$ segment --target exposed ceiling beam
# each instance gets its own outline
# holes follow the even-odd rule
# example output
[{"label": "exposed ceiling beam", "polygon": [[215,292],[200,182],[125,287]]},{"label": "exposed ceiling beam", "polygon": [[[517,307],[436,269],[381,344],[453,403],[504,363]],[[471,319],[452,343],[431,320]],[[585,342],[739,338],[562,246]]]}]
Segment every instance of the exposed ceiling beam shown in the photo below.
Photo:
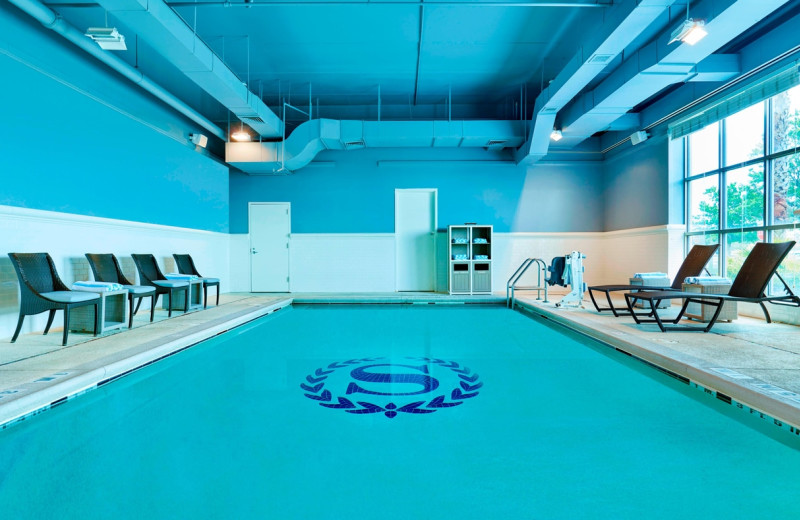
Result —
[{"label": "exposed ceiling beam", "polygon": [[189,27],[163,0],[99,0],[99,4],[131,28],[190,79],[227,108],[242,121],[264,137],[280,137],[283,132],[283,122],[237,76]]},{"label": "exposed ceiling beam", "polygon": [[568,64],[536,99],[533,114],[533,126],[530,138],[516,153],[517,162],[531,163],[539,160],[548,154],[550,138],[558,111],[565,106],[655,21],[660,17],[667,15],[670,7],[677,0],[626,0],[612,7],[606,14],[602,25],[579,50]]},{"label": "exposed ceiling beam", "polygon": [[[692,7],[692,17],[706,20],[707,37],[692,46],[685,43],[668,45],[672,26],[652,42],[626,59],[621,66],[594,89],[583,94],[563,110],[559,117],[562,124],[563,139],[558,143],[557,148],[569,148],[597,133],[606,130],[612,122],[668,86],[693,80],[724,81],[741,73],[737,56],[710,56],[715,52],[787,2],[787,0],[708,0]],[[704,75],[703,70],[709,71],[710,75]]]}]

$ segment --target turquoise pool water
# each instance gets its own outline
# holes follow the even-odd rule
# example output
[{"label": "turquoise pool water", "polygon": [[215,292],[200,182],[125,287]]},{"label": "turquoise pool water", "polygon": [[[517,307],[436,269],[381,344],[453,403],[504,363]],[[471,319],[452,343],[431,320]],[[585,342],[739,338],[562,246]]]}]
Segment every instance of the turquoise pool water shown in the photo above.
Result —
[{"label": "turquoise pool water", "polygon": [[2,518],[221,518],[328,519],[775,518],[800,513],[800,452],[743,425],[692,397],[700,393],[631,359],[504,308],[463,306],[320,306],[290,308],[215,338],[77,398],[0,433],[0,509]]}]

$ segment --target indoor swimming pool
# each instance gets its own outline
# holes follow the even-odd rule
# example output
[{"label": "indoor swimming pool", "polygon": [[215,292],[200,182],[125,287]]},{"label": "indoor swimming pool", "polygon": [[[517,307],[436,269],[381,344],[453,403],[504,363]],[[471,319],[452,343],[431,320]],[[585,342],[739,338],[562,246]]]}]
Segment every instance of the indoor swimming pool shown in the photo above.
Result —
[{"label": "indoor swimming pool", "polygon": [[297,305],[234,329],[0,431],[0,506],[3,518],[221,518],[332,519],[771,518],[800,513],[800,451],[733,419],[720,401],[608,347],[501,306],[452,305]]}]

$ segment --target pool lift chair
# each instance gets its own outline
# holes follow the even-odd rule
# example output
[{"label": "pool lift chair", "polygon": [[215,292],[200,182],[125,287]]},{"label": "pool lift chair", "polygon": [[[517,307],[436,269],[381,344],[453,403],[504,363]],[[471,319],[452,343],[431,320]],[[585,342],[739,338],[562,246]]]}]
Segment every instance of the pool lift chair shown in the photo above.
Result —
[{"label": "pool lift chair", "polygon": [[18,337],[25,316],[34,315],[49,311],[48,321],[44,330],[44,336],[48,333],[54,319],[56,310],[64,310],[64,325],[62,346],[66,346],[69,332],[69,316],[72,309],[83,306],[94,305],[94,336],[98,334],[98,307],[101,297],[96,293],[70,290],[63,282],[58,275],[52,259],[48,253],[8,253],[19,279],[20,291],[20,309],[18,321],[11,343],[15,342]]},{"label": "pool lift chair", "polygon": [[[749,253],[726,295],[706,294],[675,291],[645,291],[625,294],[628,309],[637,324],[646,323],[656,323],[662,332],[673,331],[698,331],[709,332],[716,322],[726,301],[758,303],[764,312],[767,323],[771,323],[771,317],[764,303],[796,307],[800,307],[800,297],[796,296],[777,270],[783,260],[795,244],[794,240],[783,243],[757,243]],[[683,316],[689,303],[712,306],[717,308],[707,326],[665,326],[664,321],[676,325]],[[683,299],[683,304],[676,318],[666,320],[660,317],[657,308],[662,300]],[[643,319],[633,312],[632,306],[638,300],[649,303],[653,319]],[[776,276],[783,285],[784,294],[779,296],[766,296],[766,291],[772,276]]]},{"label": "pool lift chair", "polygon": [[[610,292],[634,292],[639,290],[660,291],[681,291],[683,281],[688,277],[700,276],[706,265],[720,247],[717,243],[712,245],[694,245],[682,263],[670,286],[658,286],[624,285],[626,284],[593,286],[588,287],[588,291],[595,308],[598,312],[611,311],[615,317],[629,315],[632,311],[627,308],[615,307],[611,299]],[[594,291],[604,293],[609,306],[601,308],[594,297]],[[639,315],[651,316],[651,312],[639,313]]]},{"label": "pool lift chair", "polygon": [[[132,284],[123,274],[116,256],[112,254],[84,254],[88,260],[94,275],[96,281],[121,284],[128,292],[129,310],[129,328],[132,328],[132,322],[134,314],[138,311],[143,299],[146,297],[151,297],[150,322],[153,322],[156,299],[156,289],[150,286],[144,286]],[[138,299],[137,303],[134,310],[134,299]]]},{"label": "pool lift chair", "polygon": [[167,302],[168,316],[171,317],[172,309],[172,302],[175,295],[184,292],[185,296],[183,312],[187,312],[189,308],[190,296],[190,285],[187,281],[169,280],[163,275],[158,266],[154,256],[151,254],[131,254],[136,265],[140,278],[140,282],[144,285],[155,288],[155,301],[161,295],[167,295],[168,300]]},{"label": "pool lift chair", "polygon": [[219,306],[219,300],[220,280],[217,278],[213,278],[203,277],[197,270],[190,254],[172,254],[176,262],[179,273],[197,276],[203,283],[204,298],[203,299],[205,309],[207,306],[207,291],[208,287],[216,286],[216,305]]}]

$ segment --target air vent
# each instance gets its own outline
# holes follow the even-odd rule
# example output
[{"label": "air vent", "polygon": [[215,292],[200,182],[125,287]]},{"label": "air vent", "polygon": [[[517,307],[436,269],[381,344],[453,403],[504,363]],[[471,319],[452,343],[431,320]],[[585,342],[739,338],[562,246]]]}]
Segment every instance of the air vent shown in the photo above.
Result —
[{"label": "air vent", "polygon": [[264,123],[264,121],[261,117],[255,116],[240,116],[240,119],[251,122],[258,123]]},{"label": "air vent", "polygon": [[349,149],[349,148],[358,147],[365,147],[366,145],[365,140],[361,139],[362,140],[350,141],[345,142],[345,147]]},{"label": "air vent", "polygon": [[505,144],[509,141],[507,140],[488,140],[484,148],[489,149],[501,149],[505,147]]},{"label": "air vent", "polygon": [[593,54],[589,59],[587,63],[590,64],[604,65],[611,61],[615,56],[612,54]]}]

